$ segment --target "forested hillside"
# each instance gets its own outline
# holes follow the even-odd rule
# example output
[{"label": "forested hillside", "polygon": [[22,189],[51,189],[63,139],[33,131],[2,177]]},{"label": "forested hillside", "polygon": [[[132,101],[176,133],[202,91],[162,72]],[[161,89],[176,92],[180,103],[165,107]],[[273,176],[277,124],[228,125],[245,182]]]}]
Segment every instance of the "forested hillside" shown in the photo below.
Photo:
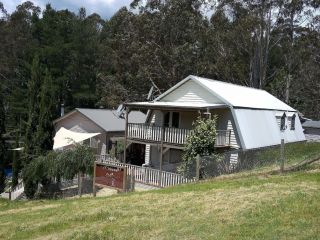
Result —
[{"label": "forested hillside", "polygon": [[320,118],[320,29],[319,2],[315,0],[286,0],[226,1],[183,0],[151,1],[134,0],[131,5],[131,9],[122,8],[109,19],[102,19],[98,14],[86,15],[86,11],[82,8],[76,13],[65,10],[55,10],[48,4],[45,9],[41,9],[30,2],[21,3],[12,14],[7,13],[4,5],[0,2],[0,77],[6,115],[7,136],[20,129],[23,138],[30,112],[30,85],[32,77],[32,67],[36,57],[39,62],[36,71],[40,80],[39,86],[44,83],[45,75],[52,80],[54,113],[54,117],[58,117],[60,105],[64,103],[67,111],[75,107],[115,107],[123,101],[144,100],[152,84],[158,87],[157,91],[163,91],[190,74],[197,75],[229,82],[265,89],[291,105],[310,118]]}]

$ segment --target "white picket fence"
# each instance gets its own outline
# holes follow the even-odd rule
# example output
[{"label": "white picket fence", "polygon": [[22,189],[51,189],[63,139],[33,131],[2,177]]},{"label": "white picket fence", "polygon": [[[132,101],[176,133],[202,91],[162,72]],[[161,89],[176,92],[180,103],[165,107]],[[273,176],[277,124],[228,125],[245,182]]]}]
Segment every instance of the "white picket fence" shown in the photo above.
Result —
[{"label": "white picket fence", "polygon": [[191,182],[196,181],[193,179],[188,179],[179,174],[163,171],[161,171],[157,169],[153,169],[148,167],[144,167],[128,164],[107,160],[109,159],[103,159],[103,157],[99,157],[98,161],[109,164],[115,166],[126,167],[127,169],[127,174],[130,175],[133,173],[135,177],[135,181],[141,183],[154,186],[163,187],[173,186],[179,184]]},{"label": "white picket fence", "polygon": [[8,199],[13,200],[17,199],[24,191],[24,185],[22,180],[20,180],[18,184],[13,188],[11,190],[11,188],[7,191],[1,194],[0,193],[0,197]]}]

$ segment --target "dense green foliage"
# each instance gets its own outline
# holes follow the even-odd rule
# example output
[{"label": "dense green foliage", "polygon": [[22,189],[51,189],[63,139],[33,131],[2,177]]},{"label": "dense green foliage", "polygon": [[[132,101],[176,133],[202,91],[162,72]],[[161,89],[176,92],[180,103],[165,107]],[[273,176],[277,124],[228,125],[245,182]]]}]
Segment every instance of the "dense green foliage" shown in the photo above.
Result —
[{"label": "dense green foliage", "polygon": [[61,152],[57,152],[51,151],[47,155],[38,157],[34,159],[23,169],[24,183],[29,187],[25,188],[25,192],[28,198],[33,198],[37,190],[38,185],[41,184],[43,185],[44,189],[50,184],[54,181],[62,178],[67,180],[71,180],[78,174],[92,174],[95,157],[91,148],[85,145],[77,145],[72,149]]},{"label": "dense green foliage", "polygon": [[87,17],[85,9],[81,8],[77,14],[64,10],[57,11],[48,4],[40,16],[41,9],[29,1],[18,6],[15,12],[8,14],[1,3],[0,35],[5,37],[0,38],[0,77],[5,87],[5,102],[8,107],[8,130],[12,131],[20,125],[28,121],[28,111],[25,107],[30,100],[28,94],[28,83],[32,76],[32,62],[36,54],[51,76],[54,92],[53,103],[56,109],[54,118],[58,116],[59,106],[64,103],[67,111],[76,107],[115,107],[124,101],[144,100],[153,83],[158,87],[155,96],[190,74],[198,75],[243,85],[266,89],[287,102],[309,117],[320,118],[318,93],[319,59],[319,30],[320,24],[318,14],[319,4],[315,1],[300,0],[294,1],[220,1],[186,0],[148,1],[134,0],[130,9],[122,8],[109,19],[103,20],[96,13]]}]

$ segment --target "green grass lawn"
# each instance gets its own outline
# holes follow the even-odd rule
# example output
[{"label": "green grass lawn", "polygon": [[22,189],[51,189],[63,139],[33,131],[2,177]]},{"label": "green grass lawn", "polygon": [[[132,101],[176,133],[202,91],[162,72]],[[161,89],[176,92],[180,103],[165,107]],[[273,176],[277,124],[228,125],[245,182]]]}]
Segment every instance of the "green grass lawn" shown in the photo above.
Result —
[{"label": "green grass lawn", "polygon": [[247,175],[243,174],[217,178],[213,180],[140,193],[123,194],[109,197],[62,200],[31,201],[17,202],[0,201],[0,239],[320,239],[320,167],[318,163],[308,170],[282,175],[269,175],[265,173],[260,173]]}]

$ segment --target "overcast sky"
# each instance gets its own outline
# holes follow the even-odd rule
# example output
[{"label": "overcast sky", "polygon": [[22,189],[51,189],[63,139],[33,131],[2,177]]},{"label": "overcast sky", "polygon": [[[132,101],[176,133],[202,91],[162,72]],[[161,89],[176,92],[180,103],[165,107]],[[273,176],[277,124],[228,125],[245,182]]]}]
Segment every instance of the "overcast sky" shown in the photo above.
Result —
[{"label": "overcast sky", "polygon": [[[85,7],[88,15],[93,13],[97,13],[103,18],[109,18],[118,10],[123,6],[129,6],[132,0],[28,0],[40,7],[41,7],[42,11],[47,3],[51,3],[52,7],[56,9],[56,10],[67,9],[76,13],[80,7]],[[16,6],[26,1],[24,0],[0,0],[4,5],[5,9],[10,13],[14,11]]]}]

